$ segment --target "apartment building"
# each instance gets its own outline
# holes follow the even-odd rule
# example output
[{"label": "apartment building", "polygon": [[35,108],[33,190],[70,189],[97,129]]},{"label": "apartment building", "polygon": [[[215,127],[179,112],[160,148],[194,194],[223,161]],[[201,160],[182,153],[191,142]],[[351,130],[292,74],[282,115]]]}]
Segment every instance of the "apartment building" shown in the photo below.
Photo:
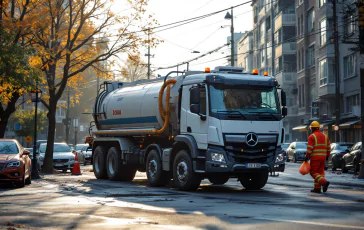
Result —
[{"label": "apartment building", "polygon": [[252,72],[253,68],[253,35],[251,31],[248,31],[238,42],[238,47],[237,66],[240,67],[244,68],[246,72]]},{"label": "apartment building", "polygon": [[[297,80],[296,27],[295,2],[291,0],[256,0],[252,2],[253,14],[253,30],[242,38],[239,42],[241,50],[249,50],[249,55],[242,56],[238,59],[242,64],[242,59],[247,60],[241,65],[248,66],[247,70],[258,69],[260,73],[266,71],[277,79],[282,88],[286,91],[287,95],[288,115],[284,120],[284,127],[286,131],[285,140],[289,142],[293,140],[292,128],[296,127],[299,123],[297,117],[298,111],[298,107],[296,103],[297,94],[296,85]],[[250,44],[245,46],[242,44]]]},{"label": "apartment building", "polygon": [[[244,36],[246,32],[240,32],[238,33],[234,33],[234,65],[232,66],[237,66],[238,60],[239,48],[239,40]],[[231,47],[228,48],[230,48],[228,53],[230,54],[227,57],[227,65],[231,65]],[[228,36],[227,39],[227,43],[231,43],[231,36]]]},{"label": "apartment building", "polygon": [[347,44],[358,40],[358,28],[354,19],[356,13],[355,8],[354,1],[350,0],[339,1],[337,6],[339,41],[339,64],[341,115],[339,130],[340,140],[335,140],[335,135],[334,126],[336,118],[336,92],[335,55],[333,31],[333,7],[331,1],[321,0],[296,0],[296,22],[298,40],[297,41],[297,66],[298,118],[300,123],[298,127],[293,128],[293,139],[306,140],[308,133],[308,124],[313,120],[319,120],[322,124],[322,128],[329,136],[332,141],[345,141],[354,142],[359,141],[361,137],[360,131],[361,125],[360,118],[360,81],[359,76],[360,68],[359,63],[360,57],[359,52],[351,49],[356,47],[354,44]]}]

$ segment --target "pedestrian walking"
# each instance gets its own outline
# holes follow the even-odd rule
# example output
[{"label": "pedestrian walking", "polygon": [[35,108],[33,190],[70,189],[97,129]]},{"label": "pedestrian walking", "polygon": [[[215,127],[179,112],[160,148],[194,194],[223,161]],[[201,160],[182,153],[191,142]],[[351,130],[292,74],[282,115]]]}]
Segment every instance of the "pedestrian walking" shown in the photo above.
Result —
[{"label": "pedestrian walking", "polygon": [[330,155],[331,148],[330,147],[330,141],[328,137],[320,131],[320,125],[318,121],[313,121],[310,126],[312,133],[308,138],[308,142],[305,160],[306,162],[310,158],[310,163],[311,169],[310,174],[314,180],[314,189],[310,191],[316,193],[321,193],[321,185],[323,188],[323,192],[326,192],[330,183],[330,182],[325,179],[324,167]]}]

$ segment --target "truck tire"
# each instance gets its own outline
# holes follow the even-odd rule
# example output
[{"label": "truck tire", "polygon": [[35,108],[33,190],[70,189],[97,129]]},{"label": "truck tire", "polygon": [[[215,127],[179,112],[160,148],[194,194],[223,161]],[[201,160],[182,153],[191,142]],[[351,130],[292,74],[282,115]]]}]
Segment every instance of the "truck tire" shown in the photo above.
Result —
[{"label": "truck tire", "polygon": [[173,168],[173,176],[175,184],[179,190],[186,191],[190,191],[197,190],[201,182],[201,178],[198,174],[193,171],[192,163],[192,159],[188,151],[184,150],[180,150],[174,159]]},{"label": "truck tire", "polygon": [[98,146],[94,151],[93,158],[93,168],[94,174],[97,179],[103,179],[107,178],[106,165],[106,158],[107,150],[106,148],[102,146]]},{"label": "truck tire", "polygon": [[220,176],[216,176],[208,177],[208,180],[213,184],[218,185],[222,185],[226,183],[229,179],[229,176],[228,175],[224,176],[226,175],[218,175]]},{"label": "truck tire", "polygon": [[257,190],[262,188],[266,185],[268,178],[268,172],[262,172],[260,173],[252,173],[246,174],[240,177],[239,178],[240,182],[245,189],[250,190]]},{"label": "truck tire", "polygon": [[148,184],[151,186],[163,186],[167,185],[170,180],[170,178],[168,172],[162,170],[162,162],[158,153],[156,150],[151,150],[148,155],[146,163],[146,171],[148,180]]}]

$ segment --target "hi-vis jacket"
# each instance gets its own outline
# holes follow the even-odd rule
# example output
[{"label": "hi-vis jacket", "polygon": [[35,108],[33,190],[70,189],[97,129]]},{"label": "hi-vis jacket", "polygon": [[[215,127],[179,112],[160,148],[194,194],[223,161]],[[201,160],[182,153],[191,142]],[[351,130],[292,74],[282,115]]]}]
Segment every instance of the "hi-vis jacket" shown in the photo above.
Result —
[{"label": "hi-vis jacket", "polygon": [[326,157],[330,156],[331,149],[330,146],[330,142],[329,138],[318,130],[316,130],[309,136],[308,140],[308,144],[306,154],[307,157],[310,157],[310,160],[326,160]]}]

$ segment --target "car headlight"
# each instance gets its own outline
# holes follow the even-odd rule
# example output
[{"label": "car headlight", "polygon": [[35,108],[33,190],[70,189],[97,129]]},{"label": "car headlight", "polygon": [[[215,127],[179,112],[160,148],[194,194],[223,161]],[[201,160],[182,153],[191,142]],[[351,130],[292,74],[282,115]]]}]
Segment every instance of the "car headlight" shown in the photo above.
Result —
[{"label": "car headlight", "polygon": [[211,158],[212,160],[217,162],[226,163],[225,159],[223,154],[217,153],[211,153]]},{"label": "car headlight", "polygon": [[7,167],[20,167],[20,161],[16,161],[14,162],[8,163]]}]

